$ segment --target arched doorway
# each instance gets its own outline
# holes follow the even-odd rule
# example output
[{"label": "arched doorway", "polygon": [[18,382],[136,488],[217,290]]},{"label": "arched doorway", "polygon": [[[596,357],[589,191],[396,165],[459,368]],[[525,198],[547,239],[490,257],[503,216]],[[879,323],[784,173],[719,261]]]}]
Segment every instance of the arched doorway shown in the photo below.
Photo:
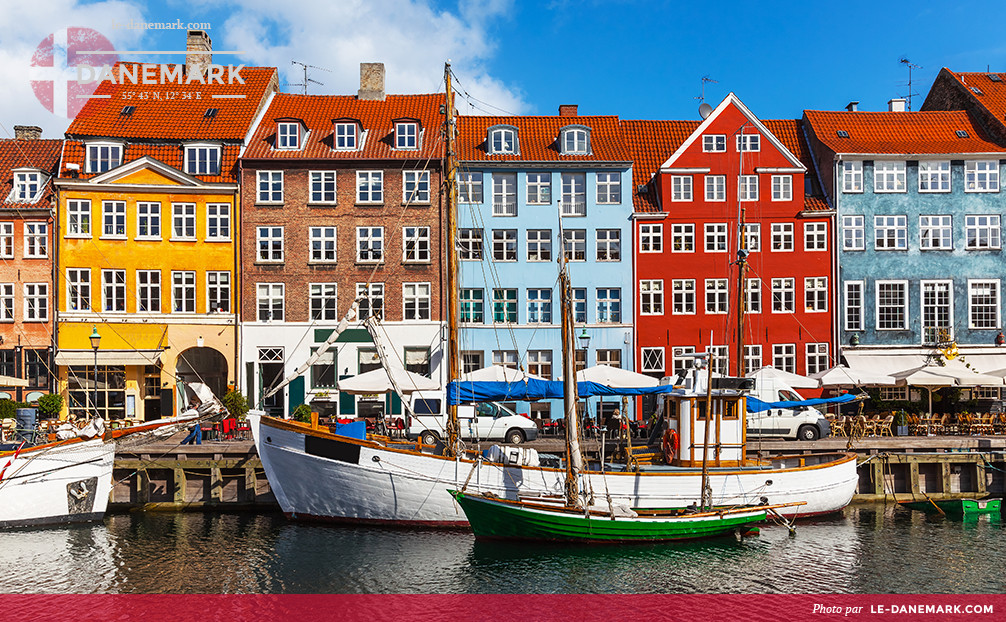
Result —
[{"label": "arched doorway", "polygon": [[227,390],[228,364],[225,356],[213,348],[203,347],[194,347],[183,351],[177,358],[175,374],[177,378],[186,382],[201,382],[207,385],[218,399],[222,399]]}]

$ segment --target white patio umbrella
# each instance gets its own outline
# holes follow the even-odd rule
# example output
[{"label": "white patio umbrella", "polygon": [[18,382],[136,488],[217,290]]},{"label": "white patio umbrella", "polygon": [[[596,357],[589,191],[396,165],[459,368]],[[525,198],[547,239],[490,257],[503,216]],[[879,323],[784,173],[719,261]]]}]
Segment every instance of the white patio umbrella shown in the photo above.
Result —
[{"label": "white patio umbrella", "polygon": [[895,384],[895,378],[889,375],[867,370],[853,369],[840,365],[808,376],[819,381],[821,387],[829,387],[875,385],[891,386]]},{"label": "white patio umbrella", "polygon": [[586,381],[594,382],[615,388],[636,388],[657,386],[660,382],[655,378],[627,370],[606,365],[598,365],[581,370],[575,374],[577,382]]},{"label": "white patio umbrella", "polygon": [[768,378],[780,380],[791,387],[797,389],[803,388],[808,389],[819,388],[820,384],[818,380],[778,369],[772,366],[765,366],[746,375],[750,378]]},{"label": "white patio umbrella", "polygon": [[[381,368],[338,381],[338,389],[343,392],[354,394],[373,394],[384,393],[394,390],[388,370]],[[435,391],[441,389],[438,381],[401,369],[393,369],[390,373],[401,391],[406,394],[418,391]]]},{"label": "white patio umbrella", "polygon": [[961,366],[955,365],[942,366],[928,365],[898,372],[892,375],[896,380],[897,386],[914,386],[927,389],[929,396],[929,414],[932,415],[932,389],[952,386],[969,387],[1002,385],[1004,381],[1001,377],[975,373]]},{"label": "white patio umbrella", "polygon": [[462,375],[461,380],[465,381],[488,382],[520,382],[530,378],[540,380],[543,378],[518,369],[499,365],[491,365]]}]

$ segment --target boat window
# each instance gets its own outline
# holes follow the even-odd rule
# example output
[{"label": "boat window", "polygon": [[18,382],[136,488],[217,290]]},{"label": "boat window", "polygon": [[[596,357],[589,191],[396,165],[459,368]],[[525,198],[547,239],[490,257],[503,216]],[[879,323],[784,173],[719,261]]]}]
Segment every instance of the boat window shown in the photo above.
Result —
[{"label": "boat window", "polygon": [[724,402],[725,408],[725,412],[722,417],[722,419],[727,420],[736,420],[739,418],[739,414],[738,401],[731,400]]},{"label": "boat window", "polygon": [[440,405],[441,401],[438,399],[417,399],[414,403],[413,408],[415,415],[439,414],[441,411]]}]

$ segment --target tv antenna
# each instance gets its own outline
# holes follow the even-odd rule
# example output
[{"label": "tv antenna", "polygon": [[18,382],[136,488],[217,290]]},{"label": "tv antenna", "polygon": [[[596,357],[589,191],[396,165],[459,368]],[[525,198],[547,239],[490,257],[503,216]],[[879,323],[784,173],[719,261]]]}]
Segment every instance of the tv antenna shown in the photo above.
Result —
[{"label": "tv antenna", "polygon": [[319,85],[323,85],[323,83],[310,78],[308,75],[308,68],[316,69],[331,73],[332,71],[329,69],[304,63],[292,59],[291,64],[301,66],[303,70],[303,82],[296,84],[290,84],[287,86],[302,87],[302,94],[307,96],[308,87],[311,83]]},{"label": "tv antenna", "polygon": [[704,91],[707,83],[718,83],[718,81],[712,79],[707,75],[701,78],[702,87],[700,96],[693,98],[698,99],[700,103],[704,103],[705,99]]},{"label": "tv antenna", "polygon": [[908,69],[909,75],[908,85],[907,108],[908,112],[912,110],[912,99],[914,92],[912,86],[912,73],[913,69],[922,69],[922,66],[912,63],[907,57],[901,57],[899,60],[900,63],[906,65]]}]

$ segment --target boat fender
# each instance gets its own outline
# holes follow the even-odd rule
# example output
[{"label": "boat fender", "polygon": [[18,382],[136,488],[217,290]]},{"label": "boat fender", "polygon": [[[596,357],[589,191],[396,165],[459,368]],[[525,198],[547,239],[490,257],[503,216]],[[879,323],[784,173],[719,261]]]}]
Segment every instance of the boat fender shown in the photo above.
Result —
[{"label": "boat fender", "polygon": [[662,447],[666,464],[670,464],[673,461],[678,452],[679,446],[679,438],[675,429],[668,429],[664,434],[662,442]]}]

